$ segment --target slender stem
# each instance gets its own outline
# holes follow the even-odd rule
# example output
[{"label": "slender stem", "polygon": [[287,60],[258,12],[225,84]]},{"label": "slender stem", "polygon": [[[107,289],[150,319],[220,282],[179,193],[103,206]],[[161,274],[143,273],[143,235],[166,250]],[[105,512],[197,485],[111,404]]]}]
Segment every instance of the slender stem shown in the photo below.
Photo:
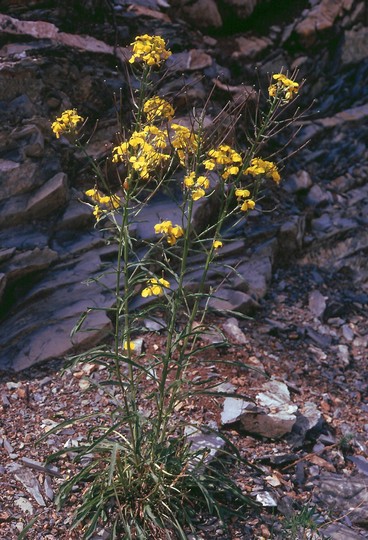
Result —
[{"label": "slender stem", "polygon": [[[160,442],[165,436],[168,417],[173,409],[165,407],[166,391],[166,386],[170,362],[172,358],[172,352],[176,345],[176,339],[174,342],[175,330],[175,326],[177,323],[177,318],[181,304],[181,298],[183,297],[184,281],[190,244],[191,224],[192,219],[194,202],[190,196],[188,203],[187,224],[184,235],[183,250],[180,267],[178,286],[177,290],[174,294],[170,312],[170,321],[167,333],[166,353],[163,357],[163,367],[159,385],[158,409],[157,422],[157,432]],[[171,404],[172,399],[169,400]]]},{"label": "slender stem", "polygon": [[[130,338],[130,324],[129,307],[130,285],[129,250],[129,232],[128,228],[129,214],[129,205],[130,199],[127,193],[122,213],[122,224],[119,226],[115,219],[115,225],[118,229],[119,233],[118,240],[118,252],[116,273],[115,294],[116,303],[115,312],[114,353],[115,372],[121,391],[131,438],[132,447],[136,448],[138,437],[137,429],[138,430],[136,414],[136,388],[134,382],[134,373],[131,361]],[[128,370],[128,395],[121,372],[121,357],[120,350],[123,345],[122,340],[127,342]],[[122,310],[124,313],[124,328],[123,333],[121,336],[120,319]],[[121,293],[122,281],[122,275],[124,278],[124,290],[123,297]],[[138,460],[137,452],[135,452],[136,459]]]},{"label": "slender stem", "polygon": [[264,136],[267,129],[271,126],[272,122],[272,118],[279,105],[280,101],[276,96],[270,103],[270,107],[265,117],[258,130],[256,129],[255,139],[253,141],[250,148],[247,153],[247,159],[245,159],[241,168],[238,175],[238,179],[242,175],[245,168],[249,166],[250,161],[255,155]]},{"label": "slender stem", "polygon": [[[179,347],[177,343],[175,345],[178,351],[179,357],[177,361],[177,366],[174,378],[175,381],[181,381],[188,364],[185,359],[189,342],[193,332],[193,325],[199,310],[209,269],[214,255],[214,248],[213,242],[207,254],[200,282],[192,310],[183,332],[184,337]],[[269,110],[256,135],[256,137],[247,155],[253,157],[265,133],[271,122],[272,117],[278,105],[278,100],[274,100],[271,104]],[[228,212],[229,204],[236,186],[233,186],[227,197],[226,195],[224,185],[222,185],[222,205],[218,220],[215,227],[214,238],[218,237]],[[174,385],[166,408],[167,414],[162,426],[162,434],[164,434],[166,429],[169,416],[175,405],[180,385]],[[187,251],[183,253],[180,278],[184,274],[186,266]],[[245,167],[249,165],[249,158],[247,163],[243,164],[239,176],[243,173]],[[196,339],[195,335],[191,347],[193,351]],[[165,379],[164,384],[166,385],[167,374],[165,370]],[[205,307],[203,317],[206,313],[208,307]],[[170,347],[172,340],[172,335],[170,335]],[[182,292],[179,288],[178,292]]]},{"label": "slender stem", "polygon": [[149,79],[151,71],[150,66],[145,65],[143,69],[139,90],[137,108],[137,112],[135,116],[135,130],[141,129],[142,117],[144,102],[148,94],[147,89],[148,91],[149,85]]},{"label": "slender stem", "polygon": [[[212,242],[210,249],[208,250],[200,282],[192,310],[189,319],[183,332],[185,336],[179,349],[179,357],[175,376],[175,380],[180,380],[187,367],[188,362],[184,361],[189,341],[192,336],[193,326],[199,310],[203,294],[209,269],[214,256],[214,247]],[[219,219],[218,220],[215,229],[214,238],[217,238],[227,214],[230,197],[226,197],[224,188],[223,186],[222,195],[222,206]],[[173,392],[172,392],[168,406],[168,410],[172,410],[174,406],[177,394],[178,388],[175,387]],[[193,350],[197,336],[195,335],[190,349]],[[205,307],[203,316],[205,316],[208,307]]]}]

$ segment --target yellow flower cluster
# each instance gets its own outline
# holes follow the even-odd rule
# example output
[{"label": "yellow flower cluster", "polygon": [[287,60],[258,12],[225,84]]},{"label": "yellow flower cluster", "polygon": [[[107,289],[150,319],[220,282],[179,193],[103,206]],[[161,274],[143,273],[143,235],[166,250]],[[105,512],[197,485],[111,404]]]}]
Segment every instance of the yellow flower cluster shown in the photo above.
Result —
[{"label": "yellow flower cluster", "polygon": [[168,288],[170,287],[170,283],[166,280],[163,278],[150,278],[147,283],[147,287],[143,289],[141,293],[142,297],[146,297],[155,295],[156,296],[162,296],[164,293],[164,288]]},{"label": "yellow flower cluster", "polygon": [[147,100],[144,104],[143,110],[146,115],[148,122],[152,122],[157,119],[166,118],[164,119],[171,120],[173,117],[175,112],[171,104],[162,98],[157,96]]},{"label": "yellow flower cluster", "polygon": [[158,66],[169,57],[172,53],[166,49],[166,44],[163,38],[159,36],[152,36],[145,34],[136,37],[134,42],[131,44],[133,47],[133,54],[129,61],[131,64],[139,60],[149,66]]},{"label": "yellow flower cluster", "polygon": [[127,351],[131,351],[135,350],[135,343],[131,341],[128,342],[126,339],[123,344],[123,349]]},{"label": "yellow flower cluster", "polygon": [[251,159],[251,166],[244,170],[245,174],[250,174],[254,176],[263,175],[267,177],[272,179],[275,183],[279,184],[281,178],[275,163],[258,158]]},{"label": "yellow flower cluster", "polygon": [[173,226],[171,220],[166,220],[162,222],[155,225],[154,228],[156,234],[162,234],[166,235],[168,244],[171,245],[176,245],[177,239],[183,236],[184,232],[182,227],[178,225]]},{"label": "yellow flower cluster", "polygon": [[239,153],[238,153],[228,145],[222,144],[217,149],[213,149],[208,152],[209,159],[204,160],[203,165],[208,170],[212,170],[218,166],[223,167],[222,178],[226,181],[230,175],[234,175],[238,174],[242,163],[242,159]]},{"label": "yellow flower cluster", "polygon": [[109,206],[115,209],[119,207],[121,202],[120,198],[116,195],[104,195],[95,188],[88,190],[84,193],[91,198],[97,203]]},{"label": "yellow flower cluster", "polygon": [[297,94],[299,89],[299,84],[291,79],[287,78],[283,73],[273,74],[273,79],[276,80],[276,84],[271,84],[268,89],[269,95],[270,97],[274,97],[280,92],[283,96],[286,101],[290,101],[294,96],[294,94]]},{"label": "yellow flower cluster", "polygon": [[218,240],[214,240],[213,242],[213,246],[214,250],[218,250],[219,248],[223,246],[223,245],[222,241]]},{"label": "yellow flower cluster", "polygon": [[112,161],[115,163],[121,162],[130,163],[132,167],[142,179],[148,179],[151,173],[157,169],[164,161],[170,159],[170,155],[161,151],[166,147],[167,143],[166,133],[157,127],[152,125],[148,125],[141,131],[134,131],[129,140],[113,148],[113,156]]},{"label": "yellow flower cluster", "polygon": [[205,190],[209,188],[210,183],[208,178],[204,176],[200,176],[196,177],[195,172],[192,172],[184,177],[184,186],[191,190],[191,195],[194,201],[198,200],[206,195]]},{"label": "yellow flower cluster", "polygon": [[70,110],[66,110],[52,123],[51,128],[56,136],[56,138],[60,138],[60,135],[64,133],[69,133],[74,132],[78,123],[85,121],[81,116],[77,114],[77,110],[75,108]]},{"label": "yellow flower cluster", "polygon": [[198,141],[197,137],[193,131],[186,127],[178,124],[172,124],[171,127],[174,132],[174,134],[171,140],[172,145],[176,151],[181,165],[186,166],[186,159],[197,152],[198,148]]},{"label": "yellow flower cluster", "polygon": [[107,210],[116,209],[120,207],[121,203],[121,199],[116,194],[110,195],[105,195],[103,194],[95,188],[88,190],[84,193],[89,197],[96,203],[97,203],[94,207],[93,214],[98,222],[103,213],[103,211],[100,205],[104,205]]},{"label": "yellow flower cluster", "polygon": [[240,189],[240,188],[235,190],[235,196],[239,199],[241,204],[240,209],[245,212],[249,210],[250,209],[254,209],[255,205],[255,201],[252,200],[247,198],[251,196],[249,190],[245,189]]}]

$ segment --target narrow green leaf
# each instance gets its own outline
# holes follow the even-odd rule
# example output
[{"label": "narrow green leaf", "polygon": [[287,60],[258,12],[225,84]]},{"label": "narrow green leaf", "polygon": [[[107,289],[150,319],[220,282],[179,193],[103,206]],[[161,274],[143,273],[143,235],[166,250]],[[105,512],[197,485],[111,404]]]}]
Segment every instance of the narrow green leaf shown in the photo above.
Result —
[{"label": "narrow green leaf", "polygon": [[36,514],[27,524],[22,530],[20,534],[18,535],[17,540],[22,540],[26,539],[26,536],[27,534],[33,526],[39,517],[40,516],[40,512],[39,514]]}]

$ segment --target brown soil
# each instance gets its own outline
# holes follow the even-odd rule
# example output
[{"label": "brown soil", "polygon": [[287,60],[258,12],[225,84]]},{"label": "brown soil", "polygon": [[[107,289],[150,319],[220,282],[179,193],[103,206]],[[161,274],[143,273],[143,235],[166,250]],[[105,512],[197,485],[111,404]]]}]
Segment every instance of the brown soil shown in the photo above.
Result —
[{"label": "brown soil", "polygon": [[[231,473],[247,494],[262,486],[280,498],[286,496],[293,500],[296,509],[312,503],[314,487],[308,480],[312,464],[322,471],[334,471],[348,474],[354,466],[347,458],[349,454],[359,454],[367,439],[367,425],[362,422],[367,405],[366,385],[364,379],[366,357],[365,342],[367,334],[366,318],[356,302],[350,305],[349,324],[354,333],[349,366],[343,364],[331,348],[326,347],[324,354],[316,354],[316,349],[323,350],[306,335],[305,328],[320,329],[321,322],[308,311],[308,271],[296,265],[292,270],[280,270],[265,300],[262,308],[253,319],[241,321],[240,325],[247,339],[246,345],[231,344],[198,354],[190,369],[190,377],[195,378],[212,376],[214,381],[233,383],[238,393],[252,401],[269,376],[286,383],[291,393],[291,400],[301,408],[306,401],[315,402],[325,422],[319,432],[307,438],[299,448],[292,448],[292,439],[269,440],[232,429],[225,432],[246,460],[261,467],[261,471],[234,469]],[[85,382],[86,374],[96,381],[104,377],[104,371],[90,365],[60,373],[61,360],[17,374],[0,377],[0,390],[3,411],[0,430],[1,481],[0,512],[0,537],[13,540],[31,516],[14,503],[21,497],[27,499],[38,517],[29,536],[35,540],[72,540],[80,537],[81,531],[70,531],[71,507],[56,511],[54,502],[48,499],[44,490],[45,472],[31,471],[39,481],[46,506],[40,506],[15,477],[11,465],[27,457],[42,463],[50,452],[60,450],[68,440],[83,438],[93,421],[69,427],[37,444],[37,440],[54,425],[69,418],[104,410],[109,406],[108,398]],[[225,533],[217,520],[206,522],[198,534],[198,538],[266,538],[288,538],[282,531],[285,516],[262,509],[248,513],[243,522],[238,520],[231,524],[230,531]],[[223,397],[197,398],[184,403],[177,414],[203,424],[214,421],[220,424]],[[165,334],[148,333],[143,335],[146,354],[165,346]],[[321,430],[333,439],[320,455],[313,452],[314,443]],[[271,465],[268,456],[295,454],[284,465]],[[57,463],[63,477],[68,475],[72,467],[66,457]],[[353,436],[347,446],[340,450],[337,442],[349,433]],[[210,322],[220,328],[227,319],[211,315]],[[56,493],[62,479],[52,475],[52,490]],[[340,331],[332,326],[337,322],[331,319],[324,327],[337,335]],[[234,359],[245,367],[232,367],[224,362]],[[69,499],[72,506],[78,504],[79,493]],[[320,508],[327,521],[336,517],[327,518],[326,509]],[[288,287],[281,285],[286,278]]]}]

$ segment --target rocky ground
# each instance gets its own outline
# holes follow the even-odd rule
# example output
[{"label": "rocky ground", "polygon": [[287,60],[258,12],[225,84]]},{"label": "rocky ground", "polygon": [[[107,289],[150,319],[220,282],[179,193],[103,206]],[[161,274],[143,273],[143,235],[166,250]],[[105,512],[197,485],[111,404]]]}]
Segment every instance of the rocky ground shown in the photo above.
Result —
[{"label": "rocky ground", "polygon": [[[68,463],[60,463],[57,470],[45,470],[42,463],[48,451],[85,434],[74,430],[47,439],[44,445],[35,447],[34,441],[66,414],[104,407],[104,398],[88,389],[80,374],[69,372],[62,379],[58,371],[63,357],[74,349],[68,334],[82,310],[91,305],[112,305],[109,294],[80,283],[114,259],[114,251],[94,228],[89,209],[79,203],[91,177],[83,156],[75,152],[66,141],[54,141],[49,122],[64,108],[75,107],[91,124],[100,119],[88,152],[99,161],[108,154],[115,132],[114,94],[128,95],[125,48],[137,34],[159,32],[169,41],[173,54],[163,92],[172,99],[177,112],[184,117],[193,106],[200,107],[215,83],[208,123],[229,99],[236,101],[255,86],[266,90],[270,71],[299,69],[299,79],[306,78],[298,105],[308,112],[298,122],[301,131],[290,140],[290,131],[271,145],[270,151],[279,150],[279,159],[286,158],[281,188],[267,191],[258,212],[252,213],[244,224],[223,233],[227,241],[219,262],[224,265],[236,264],[242,279],[232,274],[222,283],[221,300],[212,302],[216,314],[230,307],[254,318],[231,324],[227,331],[233,346],[217,353],[262,368],[264,377],[246,369],[233,372],[224,366],[213,374],[262,409],[252,416],[272,410],[273,405],[257,398],[270,376],[275,378],[290,414],[298,418],[292,432],[270,441],[245,422],[245,403],[237,401],[233,410],[229,401],[185,404],[201,423],[224,423],[221,414],[231,420],[228,432],[246,459],[260,466],[260,471],[233,471],[238,482],[264,505],[262,512],[247,515],[244,523],[235,523],[231,533],[222,533],[219,523],[207,524],[197,538],[287,538],[297,520],[305,519],[306,532],[295,533],[293,538],[367,538],[367,433],[368,171],[367,7],[363,1],[353,0],[296,2],[215,0],[180,2],[118,0],[72,4],[65,2],[0,2],[0,175],[0,295],[1,299],[0,346],[1,391],[3,411],[0,430],[1,473],[0,530],[4,538],[14,539],[29,517],[40,513],[30,538],[74,538],[68,527],[68,512],[56,512],[52,501],[61,476],[67,474]],[[154,201],[138,234],[146,239],[158,217],[172,208],[169,198]],[[91,323],[95,332],[82,335],[80,346],[104,339],[112,323],[103,311]],[[146,346],[160,345],[165,336],[153,333],[145,336]],[[214,284],[224,279],[221,267],[211,278]],[[216,321],[224,330],[229,321],[218,316]],[[315,513],[312,522],[304,517],[305,508]],[[198,358],[198,375],[204,369]],[[197,277],[194,263],[192,281]],[[101,376],[91,368],[93,377]]]},{"label": "rocky ground", "polygon": [[[365,316],[358,298],[343,300],[351,286],[350,281],[320,281],[325,275],[312,266],[296,265],[291,269],[279,268],[255,318],[238,323],[235,319],[216,317],[210,321],[221,329],[229,338],[230,346],[199,355],[192,367],[192,377],[213,378],[225,392],[235,392],[239,397],[199,399],[184,403],[177,417],[188,417],[202,426],[218,426],[238,448],[243,458],[256,467],[233,468],[232,475],[249,495],[261,503],[261,509],[244,513],[244,520],[230,521],[228,531],[216,520],[206,520],[198,526],[198,540],[212,537],[220,539],[305,538],[360,539],[367,538],[368,503],[367,419],[366,353],[368,336]],[[29,538],[38,539],[71,539],[80,537],[80,531],[69,532],[71,507],[56,511],[53,501],[59,484],[71,469],[71,462],[65,457],[50,467],[44,466],[44,459],[52,451],[83,442],[90,423],[63,429],[60,433],[49,435],[40,446],[35,442],[57,423],[71,417],[106,410],[110,400],[89,384],[103,379],[104,372],[92,364],[70,370],[62,377],[58,361],[31,368],[18,374],[2,376],[0,383],[3,413],[0,436],[2,461],[1,472],[0,530],[3,538],[15,539],[31,516],[38,516]],[[151,349],[163,347],[164,333],[149,332],[141,335],[148,354]],[[205,434],[202,443],[218,449],[223,445]],[[342,314],[327,313],[335,305],[335,298],[340,298]],[[229,368],[227,360],[237,360],[243,367]],[[216,333],[203,334],[203,342],[216,339]],[[78,502],[78,492],[70,500],[71,506]],[[251,420],[245,411],[252,409]]]}]

